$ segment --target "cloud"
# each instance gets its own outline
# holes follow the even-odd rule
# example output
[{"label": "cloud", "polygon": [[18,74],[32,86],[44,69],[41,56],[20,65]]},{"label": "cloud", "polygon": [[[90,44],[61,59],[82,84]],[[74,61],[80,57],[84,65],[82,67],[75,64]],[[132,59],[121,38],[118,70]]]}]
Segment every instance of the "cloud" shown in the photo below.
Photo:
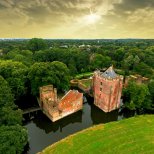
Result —
[{"label": "cloud", "polygon": [[153,7],[154,9],[154,1],[152,0],[122,0],[121,3],[118,3],[114,5],[114,12],[117,14],[125,15],[129,12],[133,12],[137,10],[137,9],[141,9],[146,8],[148,7],[152,9]]},{"label": "cloud", "polygon": [[[0,23],[1,25],[0,36],[9,36],[9,32],[17,37],[23,36],[28,37],[41,37],[70,38],[68,37],[75,38],[93,38],[91,37],[97,38],[106,37],[110,38],[114,37],[122,37],[133,36],[138,36],[142,37],[147,36],[153,37],[154,33],[151,29],[152,25],[154,25],[154,1],[152,0],[0,0]],[[99,16],[99,20],[92,24],[88,24],[86,18],[91,12]],[[144,33],[140,31],[144,31]]]},{"label": "cloud", "polygon": [[130,23],[135,23],[135,24],[140,22],[141,23],[147,24],[154,23],[154,10],[151,10],[150,8],[147,8],[143,9],[139,9],[135,11],[129,16],[128,17],[127,22]]}]

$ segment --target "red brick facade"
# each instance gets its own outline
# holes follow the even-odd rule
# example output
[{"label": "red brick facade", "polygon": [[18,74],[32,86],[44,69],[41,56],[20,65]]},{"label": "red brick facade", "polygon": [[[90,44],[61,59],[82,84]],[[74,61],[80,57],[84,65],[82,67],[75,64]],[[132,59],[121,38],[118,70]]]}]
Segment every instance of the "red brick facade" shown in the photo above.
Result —
[{"label": "red brick facade", "polygon": [[62,112],[68,112],[78,110],[80,108],[81,110],[83,103],[82,104],[83,94],[78,92],[79,91],[74,90],[70,90],[60,101],[58,105],[58,109]]},{"label": "red brick facade", "polygon": [[81,109],[82,109],[83,105],[83,94],[78,92],[77,90],[70,90],[62,99],[58,99],[57,96],[57,91],[55,87],[54,89],[52,85],[47,85],[49,86],[40,87],[40,100],[39,104],[43,111],[53,122],[60,119],[77,111]]},{"label": "red brick facade", "polygon": [[111,66],[104,72],[96,71],[94,72],[93,81],[93,86],[94,104],[97,106],[105,112],[109,112],[116,109],[120,107],[120,100],[122,91],[123,83],[123,77],[118,75],[114,72],[113,67]]}]

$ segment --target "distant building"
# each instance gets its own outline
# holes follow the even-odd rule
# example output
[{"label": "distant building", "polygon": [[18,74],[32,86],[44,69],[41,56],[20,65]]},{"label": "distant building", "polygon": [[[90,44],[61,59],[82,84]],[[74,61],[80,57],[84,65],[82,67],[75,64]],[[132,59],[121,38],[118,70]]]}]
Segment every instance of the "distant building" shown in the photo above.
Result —
[{"label": "distant building", "polygon": [[82,50],[90,51],[91,49],[91,45],[87,45],[83,44],[84,45],[79,45],[79,48]]},{"label": "distant building", "polygon": [[85,48],[87,46],[83,44],[78,46],[80,47],[78,48]]},{"label": "distant building", "polygon": [[61,48],[65,48],[66,49],[70,47],[67,45],[63,45],[59,46]]},{"label": "distant building", "polygon": [[109,112],[116,109],[120,107],[120,102],[122,90],[123,84],[123,76],[117,75],[114,71],[112,66],[105,71],[106,72],[96,71],[94,72],[93,81],[93,88],[94,104],[98,107],[105,112]]}]

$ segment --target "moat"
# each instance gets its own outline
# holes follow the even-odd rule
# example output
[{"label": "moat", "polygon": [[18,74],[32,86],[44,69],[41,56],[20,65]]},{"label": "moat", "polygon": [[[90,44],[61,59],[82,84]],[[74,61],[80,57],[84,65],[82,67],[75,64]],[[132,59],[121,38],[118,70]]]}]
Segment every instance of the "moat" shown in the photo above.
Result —
[{"label": "moat", "polygon": [[46,147],[74,133],[94,125],[102,123],[106,123],[111,121],[115,121],[123,119],[125,117],[131,116],[131,113],[124,112],[120,112],[117,110],[113,111],[109,113],[105,113],[94,105],[93,103],[93,99],[84,97],[84,101],[85,101],[83,108],[83,110],[77,112],[71,115],[53,123],[40,111],[30,120],[26,120],[25,126],[28,130],[29,142],[29,147],[26,153],[29,154],[33,154],[38,152],[42,150]]}]

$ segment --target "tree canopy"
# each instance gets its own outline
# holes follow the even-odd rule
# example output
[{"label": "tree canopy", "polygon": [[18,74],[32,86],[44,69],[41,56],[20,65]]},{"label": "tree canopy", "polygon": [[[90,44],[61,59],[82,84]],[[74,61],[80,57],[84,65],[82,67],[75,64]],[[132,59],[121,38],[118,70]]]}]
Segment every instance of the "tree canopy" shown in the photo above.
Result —
[{"label": "tree canopy", "polygon": [[0,89],[0,108],[4,107],[5,106],[12,106],[12,104],[14,100],[14,98],[12,94],[11,89],[10,89],[6,80],[4,80],[4,79],[0,74],[0,86],[1,84]]},{"label": "tree canopy", "polygon": [[6,54],[5,59],[12,59],[10,60],[15,61],[22,62],[24,65],[29,66],[33,63],[33,55],[32,51],[29,50],[25,50],[15,49],[13,50],[12,50]]},{"label": "tree canopy", "polygon": [[22,113],[20,109],[17,109],[16,105],[14,103],[14,99],[9,86],[6,80],[1,76],[0,77],[0,118],[0,153],[5,154],[18,154],[22,153],[24,147],[27,143],[28,137],[27,130],[23,127],[21,126],[22,122]]},{"label": "tree canopy", "polygon": [[33,38],[31,39],[30,39],[27,45],[28,49],[34,52],[37,51],[42,50],[47,48],[47,44],[46,44],[45,40],[44,40],[40,38]]},{"label": "tree canopy", "polygon": [[27,143],[28,138],[27,134],[27,130],[23,127],[19,125],[15,125],[11,126],[1,126],[0,129],[0,153],[3,154],[21,154],[23,150],[23,148]]},{"label": "tree canopy", "polygon": [[17,98],[22,95],[25,94],[26,90],[25,86],[27,74],[28,69],[27,66],[26,66],[20,62],[16,62],[9,60],[0,60],[0,75],[4,77],[4,78],[8,83],[15,97],[16,98]]},{"label": "tree canopy", "polygon": [[22,122],[22,114],[21,110],[17,109],[17,107],[14,103],[14,98],[12,94],[11,90],[8,84],[1,75],[0,77],[0,86],[1,84],[0,89],[0,124],[3,125],[8,125],[21,124]]},{"label": "tree canopy", "polygon": [[28,77],[30,81],[32,90],[32,94],[37,95],[39,92],[39,87],[50,84],[52,84],[57,88],[60,90],[64,90],[68,89],[69,85],[69,81],[70,77],[69,70],[65,64],[61,62],[55,61],[53,62],[44,62],[36,63],[30,67],[30,71],[29,72]]},{"label": "tree canopy", "polygon": [[138,84],[134,82],[130,81],[128,84],[128,85],[123,91],[124,96],[124,100],[125,106],[132,110],[144,108],[150,109],[152,107],[152,103],[149,97],[150,95],[149,90],[147,85],[143,84]]},{"label": "tree canopy", "polygon": [[110,66],[112,62],[111,63],[111,58],[107,56],[104,56],[100,54],[95,53],[97,54],[93,54],[91,57],[91,61],[90,66],[91,64],[92,69],[97,69],[95,68],[100,69]]}]

